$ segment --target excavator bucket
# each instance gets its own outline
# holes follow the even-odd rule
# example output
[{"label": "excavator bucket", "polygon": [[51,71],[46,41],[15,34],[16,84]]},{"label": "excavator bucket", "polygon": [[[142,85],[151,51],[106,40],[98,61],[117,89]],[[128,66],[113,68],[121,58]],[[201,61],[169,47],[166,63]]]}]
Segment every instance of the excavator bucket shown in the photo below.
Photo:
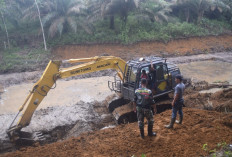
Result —
[{"label": "excavator bucket", "polygon": [[21,145],[19,146],[26,145],[24,146],[31,145],[36,142],[40,142],[45,140],[46,139],[44,135],[40,132],[28,133],[30,132],[21,131],[17,131],[16,133],[15,131],[13,135],[9,134],[8,135],[12,141],[14,141],[16,145]]}]

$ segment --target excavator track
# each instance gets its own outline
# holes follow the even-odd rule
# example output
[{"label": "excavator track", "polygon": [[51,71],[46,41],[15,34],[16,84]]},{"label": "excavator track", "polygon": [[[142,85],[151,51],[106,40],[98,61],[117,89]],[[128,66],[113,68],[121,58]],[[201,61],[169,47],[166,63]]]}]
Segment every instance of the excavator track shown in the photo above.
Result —
[{"label": "excavator track", "polygon": [[[133,105],[134,104],[130,101],[122,98],[120,95],[114,94],[106,99],[105,104],[108,109],[110,113],[112,113],[114,117],[117,124],[121,124],[132,123],[137,121],[137,116],[135,111],[134,113]],[[157,107],[157,113],[161,113],[168,109],[170,109],[172,108],[171,103],[172,103],[172,99],[168,96],[170,95],[166,95],[155,99],[156,109]]]},{"label": "excavator track", "polygon": [[117,124],[123,124],[133,122],[137,121],[136,114],[133,110],[133,103],[132,105],[131,101],[125,99],[119,94],[114,94],[108,97],[107,97],[104,103],[105,105],[108,109],[110,113],[112,113],[115,119]]},{"label": "excavator track", "polygon": [[131,101],[130,103],[126,104],[115,109],[112,113],[115,118],[115,120],[116,120],[118,124],[122,124],[131,123],[137,121],[137,117],[136,114],[133,109],[133,105]]},{"label": "excavator track", "polygon": [[122,97],[120,98],[116,98],[116,97],[109,103],[108,104],[107,108],[110,110],[108,111],[112,113],[115,109],[116,109],[122,106],[124,106],[124,105],[129,103],[131,101],[123,99]]}]

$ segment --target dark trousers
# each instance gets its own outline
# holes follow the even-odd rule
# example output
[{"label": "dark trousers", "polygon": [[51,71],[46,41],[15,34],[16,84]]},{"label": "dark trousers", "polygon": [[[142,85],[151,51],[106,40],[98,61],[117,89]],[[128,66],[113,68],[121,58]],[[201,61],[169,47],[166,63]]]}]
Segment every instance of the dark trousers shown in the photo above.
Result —
[{"label": "dark trousers", "polygon": [[177,111],[179,113],[180,117],[183,117],[183,113],[182,109],[183,105],[183,102],[175,102],[174,106],[172,108],[172,118],[176,118],[177,114]]}]

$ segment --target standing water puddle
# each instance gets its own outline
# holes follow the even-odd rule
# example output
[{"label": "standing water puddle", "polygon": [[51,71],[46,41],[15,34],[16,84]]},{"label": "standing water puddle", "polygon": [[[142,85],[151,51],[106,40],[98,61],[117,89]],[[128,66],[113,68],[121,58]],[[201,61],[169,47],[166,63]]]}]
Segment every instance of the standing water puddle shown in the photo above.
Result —
[{"label": "standing water puddle", "polygon": [[[70,106],[75,104],[78,102],[82,101],[86,103],[92,102],[95,101],[102,101],[108,96],[114,93],[110,91],[108,87],[108,80],[112,80],[112,77],[108,77],[106,76],[104,77],[91,78],[65,81],[63,80],[57,81],[57,86],[54,90],[50,90],[48,94],[39,106],[38,109],[43,108],[45,108],[53,106]],[[29,90],[31,90],[34,84],[30,83],[31,84],[22,84],[11,86],[5,89],[1,96],[0,107],[0,114],[12,113],[16,113],[25,100],[27,95],[29,94]]]},{"label": "standing water puddle", "polygon": [[201,61],[197,62],[189,62],[191,63],[178,64],[178,66],[183,76],[187,78],[191,78],[196,79],[200,81],[206,81],[209,83],[217,82],[221,82],[228,81],[231,85],[232,83],[232,64],[230,63],[218,61]]}]

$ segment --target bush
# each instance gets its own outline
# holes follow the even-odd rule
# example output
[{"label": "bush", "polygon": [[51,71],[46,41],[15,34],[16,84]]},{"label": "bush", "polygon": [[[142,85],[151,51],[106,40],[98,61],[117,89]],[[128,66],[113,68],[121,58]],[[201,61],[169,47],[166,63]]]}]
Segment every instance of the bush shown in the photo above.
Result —
[{"label": "bush", "polygon": [[217,35],[225,33],[229,31],[230,31],[231,27],[231,25],[227,22],[225,21],[211,20],[205,18],[201,21],[200,25],[202,28],[208,30],[209,34],[213,35]]},{"label": "bush", "polygon": [[62,35],[62,36],[55,39],[50,39],[48,43],[51,46],[68,44],[97,43],[116,43],[129,44],[134,43],[140,41],[149,41],[153,40],[166,42],[172,39],[189,37],[196,36],[217,35],[228,32],[230,28],[230,24],[224,21],[211,20],[207,19],[203,19],[201,23],[198,25],[192,23],[182,22],[176,22],[162,23],[152,22],[148,20],[138,20],[135,16],[131,15],[128,18],[127,23],[124,23],[119,17],[115,17],[115,29],[113,30],[109,29],[109,20],[105,20],[99,21],[93,24],[93,34],[86,33],[83,29],[79,28],[76,33],[70,32]]}]

